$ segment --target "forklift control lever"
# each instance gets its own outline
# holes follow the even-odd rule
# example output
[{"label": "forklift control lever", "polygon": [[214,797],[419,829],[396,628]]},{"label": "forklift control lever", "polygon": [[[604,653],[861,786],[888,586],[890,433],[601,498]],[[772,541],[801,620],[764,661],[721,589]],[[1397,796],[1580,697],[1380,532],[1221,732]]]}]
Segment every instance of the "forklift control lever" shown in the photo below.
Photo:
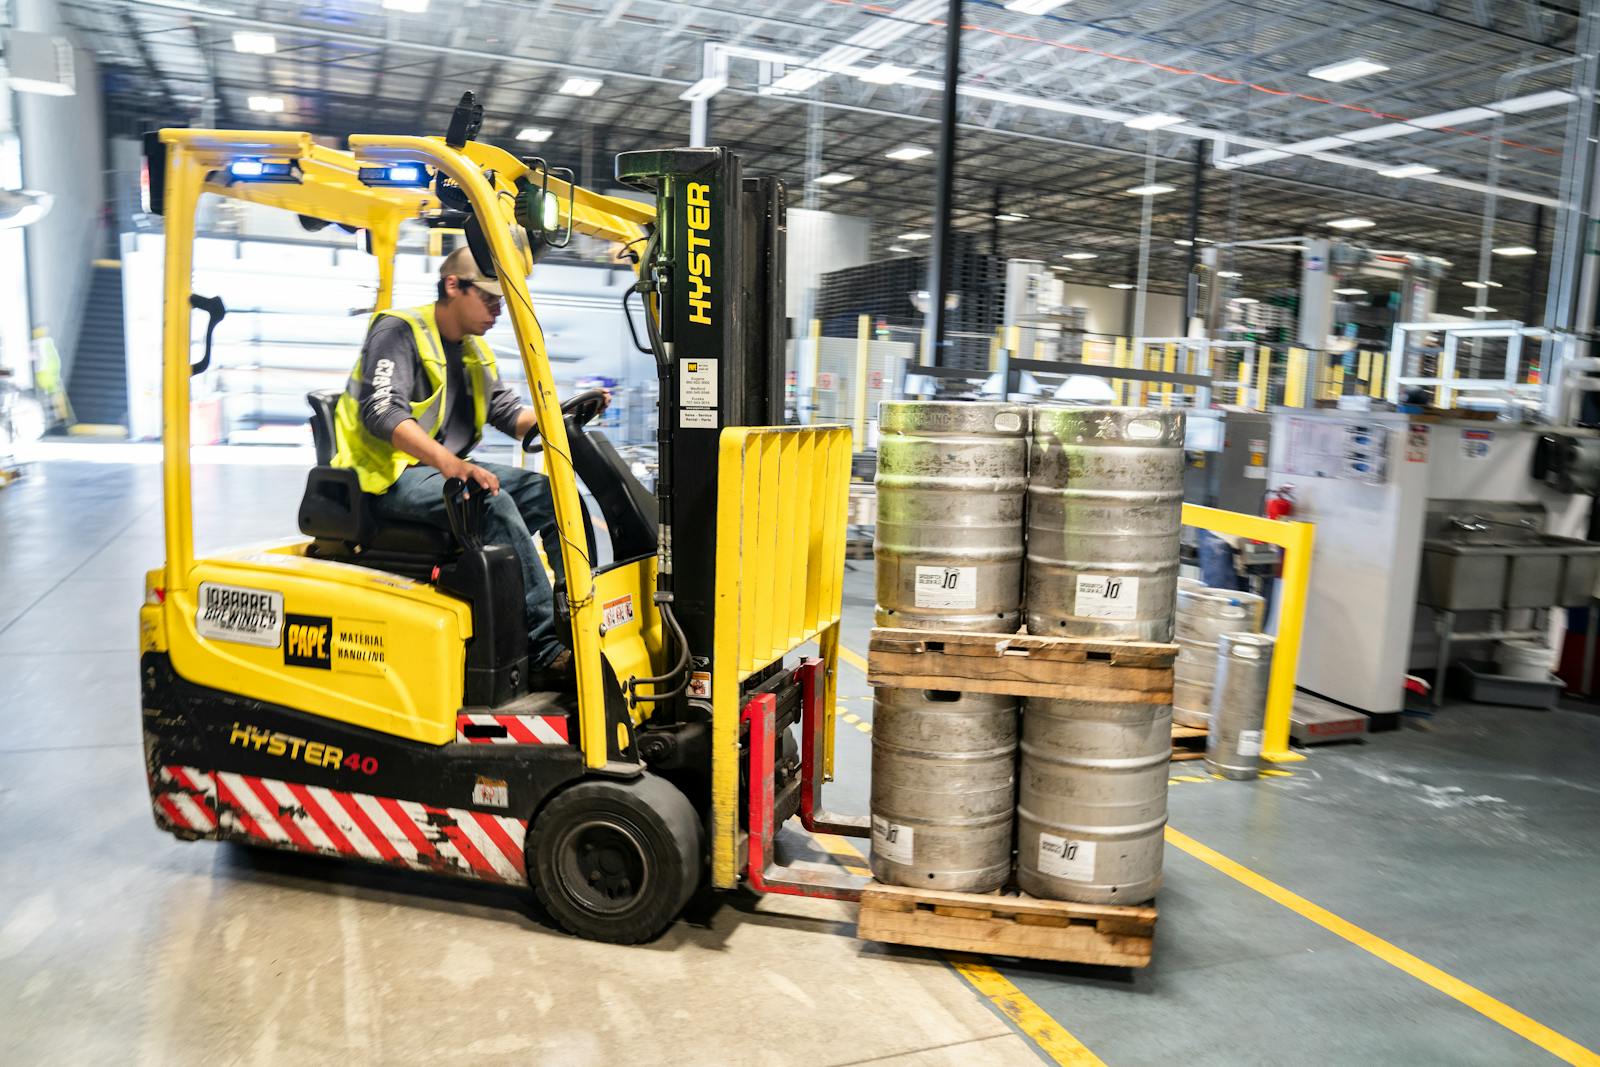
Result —
[{"label": "forklift control lever", "polygon": [[487,509],[489,492],[471,487],[463,478],[448,478],[445,483],[443,494],[448,524],[456,540],[466,550],[477,550],[483,546],[482,536],[483,520]]}]

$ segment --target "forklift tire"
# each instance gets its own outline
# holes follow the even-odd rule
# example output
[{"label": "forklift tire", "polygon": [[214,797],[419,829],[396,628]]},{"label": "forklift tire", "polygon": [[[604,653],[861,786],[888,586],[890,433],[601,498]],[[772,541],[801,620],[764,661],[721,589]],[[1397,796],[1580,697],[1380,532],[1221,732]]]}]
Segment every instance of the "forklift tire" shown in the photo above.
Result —
[{"label": "forklift tire", "polygon": [[699,817],[685,795],[666,780],[648,773],[631,780],[595,779],[579,782],[557,795],[537,814],[525,846],[525,860],[539,904],[567,931],[587,939],[628,945],[654,939],[674,921],[700,883],[704,855],[703,830]]}]

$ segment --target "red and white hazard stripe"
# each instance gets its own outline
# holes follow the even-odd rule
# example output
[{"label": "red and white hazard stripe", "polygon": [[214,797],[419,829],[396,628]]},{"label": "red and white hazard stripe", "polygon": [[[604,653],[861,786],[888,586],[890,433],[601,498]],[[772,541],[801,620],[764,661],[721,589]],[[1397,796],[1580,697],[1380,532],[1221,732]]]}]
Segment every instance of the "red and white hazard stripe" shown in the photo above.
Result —
[{"label": "red and white hazard stripe", "polygon": [[162,766],[155,799],[158,820],[185,830],[222,833],[288,849],[355,858],[518,885],[527,884],[523,853],[527,822],[512,817],[432,805],[227,772],[207,775],[190,767]]},{"label": "red and white hazard stripe", "polygon": [[[457,714],[457,742],[508,744],[569,744],[568,722],[566,716],[552,715],[534,715]],[[468,736],[467,726],[483,727],[475,733],[493,736]]]},{"label": "red and white hazard stripe", "polygon": [[216,816],[212,806],[208,806],[207,795],[212,789],[211,777],[195,770],[181,767],[161,767],[153,797],[158,822],[173,828],[200,833],[209,833],[216,828]]}]

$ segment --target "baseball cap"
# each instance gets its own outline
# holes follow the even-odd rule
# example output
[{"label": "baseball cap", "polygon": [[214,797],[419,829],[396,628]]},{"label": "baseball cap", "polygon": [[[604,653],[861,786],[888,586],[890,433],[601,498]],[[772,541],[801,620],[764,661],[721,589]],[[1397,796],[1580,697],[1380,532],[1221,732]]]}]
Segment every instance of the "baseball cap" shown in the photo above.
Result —
[{"label": "baseball cap", "polygon": [[460,282],[469,282],[493,296],[504,297],[501,283],[498,279],[486,277],[479,267],[472,254],[470,247],[462,245],[449,254],[442,262],[439,271],[440,279],[454,274]]}]

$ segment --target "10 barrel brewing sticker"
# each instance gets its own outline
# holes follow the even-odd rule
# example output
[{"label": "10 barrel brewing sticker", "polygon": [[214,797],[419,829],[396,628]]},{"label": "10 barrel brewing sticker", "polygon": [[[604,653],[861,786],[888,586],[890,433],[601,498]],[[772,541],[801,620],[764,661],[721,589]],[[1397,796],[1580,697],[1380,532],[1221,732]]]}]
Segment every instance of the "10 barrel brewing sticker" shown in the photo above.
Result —
[{"label": "10 barrel brewing sticker", "polygon": [[198,588],[199,600],[196,616],[196,628],[201,637],[268,648],[278,648],[284,616],[283,595],[278,592],[207,582],[202,582]]},{"label": "10 barrel brewing sticker", "polygon": [[1088,882],[1094,880],[1096,841],[1076,841],[1066,838],[1041,832],[1039,839],[1038,869],[1043,874],[1071,881]]},{"label": "10 barrel brewing sticker", "polygon": [[963,567],[922,566],[915,567],[914,603],[917,607],[951,609],[974,609],[977,605],[977,567]]},{"label": "10 barrel brewing sticker", "polygon": [[1076,583],[1074,614],[1080,617],[1119,620],[1134,620],[1137,616],[1139,578],[1079,574]]}]

